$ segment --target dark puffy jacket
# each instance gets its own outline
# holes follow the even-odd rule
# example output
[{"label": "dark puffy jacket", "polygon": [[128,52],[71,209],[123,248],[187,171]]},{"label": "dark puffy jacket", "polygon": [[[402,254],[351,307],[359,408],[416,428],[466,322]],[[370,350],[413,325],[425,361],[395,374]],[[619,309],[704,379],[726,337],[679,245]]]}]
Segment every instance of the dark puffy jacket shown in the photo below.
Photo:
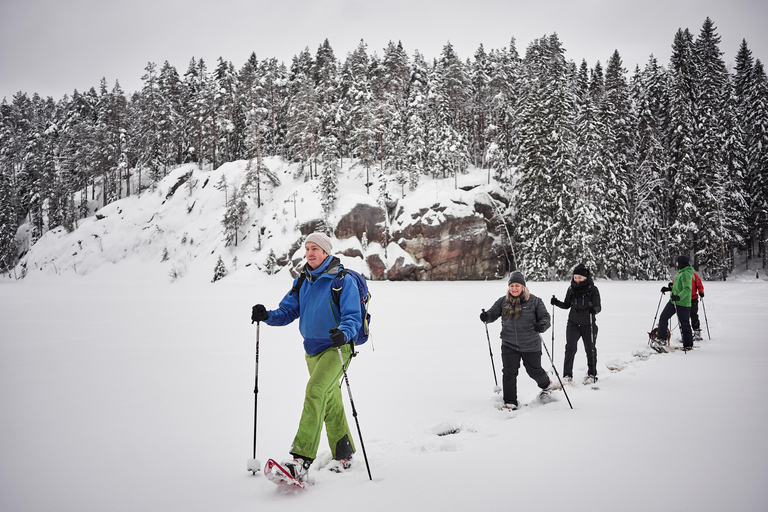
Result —
[{"label": "dark puffy jacket", "polygon": [[556,305],[562,309],[570,309],[569,316],[569,321],[577,325],[590,325],[589,305],[593,305],[597,315],[601,310],[601,301],[598,288],[594,284],[591,277],[577,284],[573,279],[567,291],[564,302],[557,301]]},{"label": "dark puffy jacket", "polygon": [[493,322],[502,316],[501,338],[502,344],[521,352],[541,352],[541,333],[545,332],[550,326],[550,316],[543,301],[534,295],[529,295],[528,300],[521,301],[521,312],[519,318],[505,318],[502,314],[508,300],[506,296],[500,297],[488,311],[488,323]]}]

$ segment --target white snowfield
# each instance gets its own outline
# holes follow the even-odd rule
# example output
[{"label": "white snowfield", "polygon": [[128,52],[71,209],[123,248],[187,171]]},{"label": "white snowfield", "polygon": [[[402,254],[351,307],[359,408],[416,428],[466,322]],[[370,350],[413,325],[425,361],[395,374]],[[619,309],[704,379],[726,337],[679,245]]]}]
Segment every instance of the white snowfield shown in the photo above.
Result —
[{"label": "white snowfield", "polygon": [[[354,510],[376,511],[409,510],[668,511],[764,511],[768,500],[768,406],[768,284],[752,275],[725,282],[706,282],[705,308],[710,332],[692,353],[655,354],[646,345],[663,282],[599,282],[604,311],[598,315],[599,389],[580,385],[587,366],[582,347],[576,357],[574,386],[567,387],[573,411],[560,391],[555,402],[510,413],[498,410],[487,338],[478,314],[506,291],[506,282],[370,282],[373,338],[352,362],[349,377],[374,481],[368,479],[345,385],[342,390],[358,450],[355,466],[344,475],[321,469],[330,456],[325,441],[311,473],[317,483],[304,495],[284,496],[266,478],[245,471],[252,450],[256,329],[249,321],[251,305],[261,302],[273,308],[291,285],[286,275],[266,277],[244,268],[214,284],[183,279],[171,285],[158,268],[130,259],[118,265],[105,265],[87,276],[54,277],[0,282],[0,511],[217,511]],[[279,328],[260,326],[258,459],[285,458],[298,423],[307,375],[297,325]],[[566,312],[555,310],[554,359],[561,372]],[[567,282],[528,283],[532,292],[547,301],[554,294],[563,299]],[[538,390],[522,369],[519,381],[521,402],[533,400]],[[497,322],[489,326],[498,381],[502,381]],[[552,352],[552,330],[542,337]]]}]

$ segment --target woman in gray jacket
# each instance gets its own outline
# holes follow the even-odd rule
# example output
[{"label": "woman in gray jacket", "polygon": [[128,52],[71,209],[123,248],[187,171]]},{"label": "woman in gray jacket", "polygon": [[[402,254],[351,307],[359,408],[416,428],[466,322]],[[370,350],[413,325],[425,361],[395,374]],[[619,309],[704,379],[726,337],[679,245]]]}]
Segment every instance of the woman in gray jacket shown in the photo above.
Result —
[{"label": "woman in gray jacket", "polygon": [[541,365],[542,349],[541,333],[550,328],[550,316],[542,300],[529,292],[523,274],[518,271],[511,273],[507,294],[497,300],[489,310],[481,312],[480,319],[485,323],[490,323],[502,316],[501,338],[502,342],[503,382],[503,393],[504,407],[513,410],[518,408],[517,389],[516,381],[521,360],[529,376],[534,379],[545,396],[552,387],[550,378]]}]

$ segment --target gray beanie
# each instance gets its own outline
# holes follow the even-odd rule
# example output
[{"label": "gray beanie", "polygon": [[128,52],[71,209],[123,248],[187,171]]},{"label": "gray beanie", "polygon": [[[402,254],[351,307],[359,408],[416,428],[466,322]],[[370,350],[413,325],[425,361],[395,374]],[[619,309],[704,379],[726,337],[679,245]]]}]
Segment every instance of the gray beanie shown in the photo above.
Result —
[{"label": "gray beanie", "polygon": [[510,276],[508,284],[517,283],[522,284],[520,285],[526,286],[526,282],[524,276],[521,272],[517,271],[514,271]]},{"label": "gray beanie", "polygon": [[323,233],[319,232],[316,232],[311,234],[306,238],[305,243],[313,243],[320,247],[325,252],[330,255],[332,251],[332,245],[331,241],[329,237]]}]

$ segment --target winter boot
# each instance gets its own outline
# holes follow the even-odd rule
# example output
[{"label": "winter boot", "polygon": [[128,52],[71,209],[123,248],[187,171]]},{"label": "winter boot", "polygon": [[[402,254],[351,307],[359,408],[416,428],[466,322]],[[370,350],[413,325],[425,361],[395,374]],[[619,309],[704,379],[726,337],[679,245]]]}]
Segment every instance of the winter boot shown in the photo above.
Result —
[{"label": "winter boot", "polygon": [[697,329],[693,330],[693,340],[696,341],[702,341],[703,339],[701,332],[701,329]]},{"label": "winter boot", "polygon": [[598,379],[597,380],[597,376],[591,375],[587,375],[584,380],[583,383],[585,385],[591,385],[596,383]]},{"label": "winter boot", "polygon": [[312,461],[310,460],[299,457],[295,457],[291,460],[282,462],[281,464],[290,474],[296,480],[303,483],[308,481],[308,471]]},{"label": "winter boot", "polygon": [[332,460],[328,466],[329,470],[336,473],[341,473],[345,471],[350,468],[352,464],[351,458],[349,459],[336,459]]},{"label": "winter boot", "polygon": [[515,403],[510,403],[504,403],[504,404],[502,408],[504,410],[513,411],[518,409],[518,405]]}]

